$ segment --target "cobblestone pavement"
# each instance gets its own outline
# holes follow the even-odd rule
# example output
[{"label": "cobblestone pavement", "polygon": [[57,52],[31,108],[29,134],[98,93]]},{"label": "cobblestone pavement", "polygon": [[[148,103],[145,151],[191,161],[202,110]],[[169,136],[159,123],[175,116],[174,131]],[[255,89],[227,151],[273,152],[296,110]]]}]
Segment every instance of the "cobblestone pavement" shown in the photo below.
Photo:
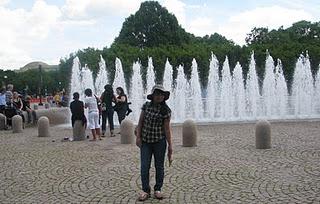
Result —
[{"label": "cobblestone pavement", "polygon": [[[174,161],[170,168],[166,160],[166,176],[163,191],[166,196],[165,200],[159,201],[152,197],[144,203],[320,203],[320,121],[304,121],[294,122],[272,122],[272,149],[266,150],[255,150],[254,124],[214,124],[198,126],[199,135],[197,147],[192,148],[182,147],[181,126],[173,126],[174,144]],[[139,163],[139,152],[135,145],[126,145],[120,144],[120,136],[106,138],[102,141],[92,142],[87,141],[75,142],[62,142],[61,139],[72,134],[72,129],[64,127],[51,127],[51,138],[38,138],[36,128],[25,128],[24,133],[14,134],[9,131],[0,131],[0,203],[139,203],[136,196],[140,190]],[[152,178],[150,183],[154,186],[154,168],[151,172]]]}]

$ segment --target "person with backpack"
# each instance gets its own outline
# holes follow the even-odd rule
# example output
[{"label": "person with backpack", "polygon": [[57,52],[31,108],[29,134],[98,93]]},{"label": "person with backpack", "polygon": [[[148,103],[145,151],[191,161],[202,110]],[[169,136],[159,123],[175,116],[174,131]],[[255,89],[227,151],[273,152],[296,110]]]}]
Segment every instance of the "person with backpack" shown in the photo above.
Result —
[{"label": "person with backpack", "polygon": [[113,92],[113,89],[111,85],[109,84],[108,84],[104,86],[104,91],[101,96],[100,98],[101,102],[102,122],[102,137],[105,137],[106,127],[106,123],[108,119],[108,121],[110,132],[110,136],[113,137],[115,136],[114,131],[114,123],[113,119],[114,111],[112,104],[116,102],[116,98]]}]

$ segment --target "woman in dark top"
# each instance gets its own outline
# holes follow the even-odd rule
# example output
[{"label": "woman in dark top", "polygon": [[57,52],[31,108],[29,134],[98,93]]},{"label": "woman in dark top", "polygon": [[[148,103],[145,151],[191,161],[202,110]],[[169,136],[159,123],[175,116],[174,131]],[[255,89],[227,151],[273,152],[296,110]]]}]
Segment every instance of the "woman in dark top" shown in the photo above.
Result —
[{"label": "woman in dark top", "polygon": [[116,90],[118,97],[117,95],[116,101],[115,110],[117,113],[118,117],[119,125],[121,125],[121,122],[125,119],[127,111],[128,111],[128,106],[127,97],[122,87],[117,87]]},{"label": "woman in dark top", "polygon": [[112,86],[109,84],[108,84],[104,86],[104,90],[105,89],[100,98],[101,102],[102,116],[102,137],[105,137],[106,127],[106,123],[108,118],[108,122],[110,130],[110,135],[111,137],[115,136],[114,131],[114,124],[113,120],[114,110],[112,104],[113,102],[114,104],[116,100],[115,95],[114,95]]},{"label": "woman in dark top", "polygon": [[83,102],[79,100],[79,94],[80,93],[77,92],[73,93],[73,97],[74,101],[73,100],[70,104],[70,109],[72,114],[71,119],[72,123],[72,127],[73,127],[76,120],[81,120],[84,127],[84,124],[85,126],[87,121],[84,113],[84,104]]}]

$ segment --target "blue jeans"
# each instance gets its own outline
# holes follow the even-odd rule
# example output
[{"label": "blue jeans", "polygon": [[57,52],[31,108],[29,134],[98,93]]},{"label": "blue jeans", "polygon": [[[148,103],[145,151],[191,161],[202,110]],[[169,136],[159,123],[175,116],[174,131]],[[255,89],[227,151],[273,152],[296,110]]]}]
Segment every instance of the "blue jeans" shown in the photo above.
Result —
[{"label": "blue jeans", "polygon": [[145,192],[150,193],[151,189],[150,190],[149,179],[149,171],[151,163],[152,155],[154,156],[155,165],[156,173],[156,183],[154,187],[154,191],[161,191],[162,185],[163,187],[164,173],[164,163],[167,144],[166,142],[166,138],[165,138],[155,143],[148,143],[142,142],[141,149],[140,147],[141,170],[141,174],[142,190]]}]

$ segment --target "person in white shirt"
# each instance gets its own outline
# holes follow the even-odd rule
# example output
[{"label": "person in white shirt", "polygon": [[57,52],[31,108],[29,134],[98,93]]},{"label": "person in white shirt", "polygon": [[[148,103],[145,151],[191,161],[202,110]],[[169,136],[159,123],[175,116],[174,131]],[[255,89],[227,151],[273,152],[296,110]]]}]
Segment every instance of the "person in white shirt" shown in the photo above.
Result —
[{"label": "person in white shirt", "polygon": [[92,133],[93,137],[93,139],[89,141],[95,141],[97,137],[101,140],[100,130],[99,119],[99,112],[97,102],[98,99],[97,98],[93,96],[92,91],[91,89],[86,89],[85,92],[86,97],[84,101],[85,101],[85,108],[88,108],[88,126]]}]

